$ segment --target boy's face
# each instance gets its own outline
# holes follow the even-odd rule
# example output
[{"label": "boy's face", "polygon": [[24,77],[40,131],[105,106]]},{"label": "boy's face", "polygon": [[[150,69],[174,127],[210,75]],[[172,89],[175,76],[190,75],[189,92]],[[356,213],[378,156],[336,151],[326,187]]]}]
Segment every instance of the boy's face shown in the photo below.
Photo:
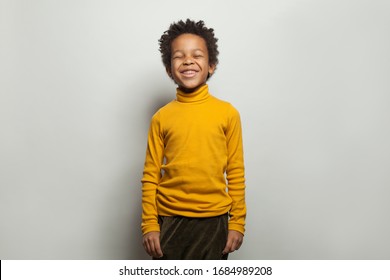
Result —
[{"label": "boy's face", "polygon": [[209,65],[208,50],[205,41],[202,37],[192,34],[182,34],[173,40],[171,48],[171,69],[167,69],[168,74],[172,77],[181,90],[185,92],[192,92],[194,91],[205,83],[209,74],[213,74],[215,67],[214,65]]}]

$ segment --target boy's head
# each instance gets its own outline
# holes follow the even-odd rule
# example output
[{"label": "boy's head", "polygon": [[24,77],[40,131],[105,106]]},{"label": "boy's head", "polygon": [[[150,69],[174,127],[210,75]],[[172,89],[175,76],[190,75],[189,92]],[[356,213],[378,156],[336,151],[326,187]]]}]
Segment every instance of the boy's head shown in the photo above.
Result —
[{"label": "boy's head", "polygon": [[218,63],[218,53],[217,38],[215,38],[213,29],[205,27],[203,21],[194,22],[188,19],[185,22],[181,21],[171,24],[170,28],[162,35],[159,41],[162,60],[168,74],[178,85],[182,89],[186,91],[192,91],[205,83],[214,72]]}]

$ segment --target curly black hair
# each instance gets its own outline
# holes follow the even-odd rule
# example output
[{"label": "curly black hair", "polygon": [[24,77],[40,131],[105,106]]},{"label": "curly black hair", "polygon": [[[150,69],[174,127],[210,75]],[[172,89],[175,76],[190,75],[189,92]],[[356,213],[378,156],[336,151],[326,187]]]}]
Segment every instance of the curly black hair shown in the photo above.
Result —
[{"label": "curly black hair", "polygon": [[172,23],[167,31],[165,31],[159,40],[159,44],[160,46],[159,50],[161,54],[163,63],[166,68],[169,69],[171,68],[171,45],[175,38],[183,34],[193,34],[197,35],[201,37],[205,40],[208,52],[209,60],[209,64],[216,67],[218,63],[218,54],[219,54],[217,42],[218,40],[214,34],[214,29],[210,28],[207,28],[201,20],[197,22],[187,19],[185,22],[181,20],[175,23]]}]

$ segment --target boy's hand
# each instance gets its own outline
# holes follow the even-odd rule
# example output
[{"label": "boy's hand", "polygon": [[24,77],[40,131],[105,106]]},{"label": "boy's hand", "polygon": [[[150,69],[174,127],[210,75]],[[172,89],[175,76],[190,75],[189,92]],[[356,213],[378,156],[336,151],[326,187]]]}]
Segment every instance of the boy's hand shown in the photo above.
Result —
[{"label": "boy's hand", "polygon": [[159,241],[160,236],[160,232],[152,231],[154,232],[149,232],[144,235],[143,238],[143,245],[147,253],[151,256],[155,258],[161,258],[163,255],[160,245],[160,239]]},{"label": "boy's hand", "polygon": [[223,255],[229,253],[231,253],[240,248],[243,242],[243,234],[237,231],[233,230],[229,230],[228,235],[227,242],[225,247],[222,253]]}]

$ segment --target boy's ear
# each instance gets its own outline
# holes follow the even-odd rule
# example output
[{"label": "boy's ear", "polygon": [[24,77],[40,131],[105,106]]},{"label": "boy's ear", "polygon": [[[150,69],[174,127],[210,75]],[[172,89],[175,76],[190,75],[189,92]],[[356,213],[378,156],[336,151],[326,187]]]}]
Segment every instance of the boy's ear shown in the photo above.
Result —
[{"label": "boy's ear", "polygon": [[212,64],[210,64],[209,67],[209,76],[212,76],[216,68],[216,65]]}]

